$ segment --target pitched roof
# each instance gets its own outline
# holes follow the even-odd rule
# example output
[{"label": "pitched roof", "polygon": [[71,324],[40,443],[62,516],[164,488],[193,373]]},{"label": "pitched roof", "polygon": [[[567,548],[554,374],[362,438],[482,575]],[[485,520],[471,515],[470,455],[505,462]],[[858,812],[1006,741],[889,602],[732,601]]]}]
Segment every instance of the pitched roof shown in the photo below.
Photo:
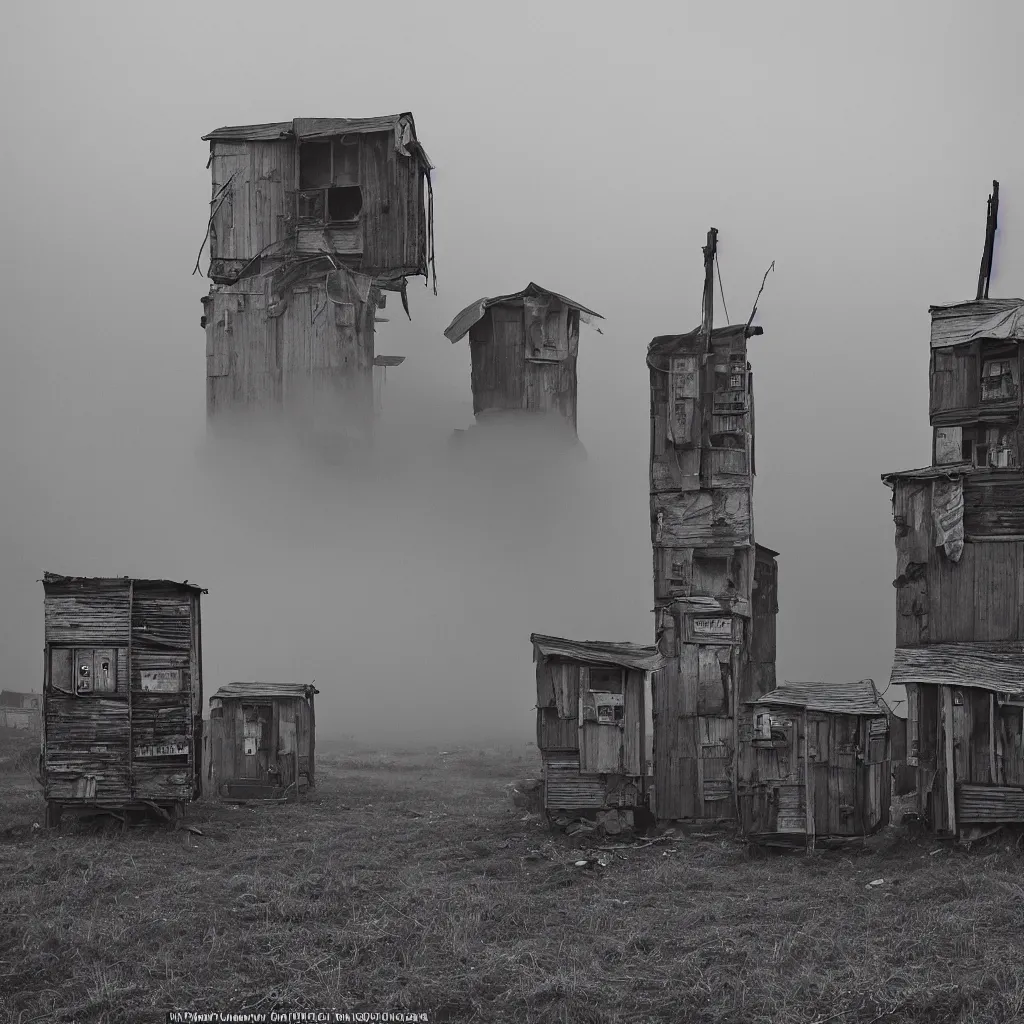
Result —
[{"label": "pitched roof", "polygon": [[914,647],[896,648],[890,682],[903,686],[908,683],[968,687],[1012,695],[1024,695],[1024,643],[1017,641],[984,643],[945,643]]},{"label": "pitched roof", "polygon": [[464,337],[475,324],[481,320],[490,306],[518,300],[528,296],[533,297],[551,296],[559,300],[565,305],[577,310],[586,317],[594,317],[604,319],[601,315],[575,301],[530,282],[526,288],[517,293],[476,300],[458,313],[444,333],[445,337],[454,344]]},{"label": "pitched roof", "polygon": [[413,115],[409,112],[361,118],[298,118],[291,121],[260,124],[222,127],[203,136],[203,141],[240,141],[247,142],[326,138],[349,134],[366,134],[393,131],[401,145],[417,151],[426,165],[432,168],[428,157],[416,137]]},{"label": "pitched roof", "polygon": [[987,339],[1014,341],[1024,341],[1024,300],[1017,298],[973,300],[929,307],[932,319],[931,332],[931,349],[940,349]]},{"label": "pitched roof", "polygon": [[[680,334],[658,336],[652,339],[648,347],[648,361],[651,356],[669,354],[676,350],[680,345],[691,344],[699,338],[703,329],[699,327],[691,331]],[[740,336],[746,338],[763,335],[763,328],[759,326],[749,326],[741,324],[714,328],[712,332],[712,341],[720,341],[730,338]]]},{"label": "pitched roof", "polygon": [[142,588],[179,588],[206,595],[208,590],[186,580],[182,582],[160,579],[146,579],[125,577],[84,577],[66,576],[44,571],[42,581],[45,588],[50,586],[59,587],[72,587],[86,589],[93,586],[112,587],[127,589],[129,584]]},{"label": "pitched roof", "polygon": [[311,684],[288,682],[252,682],[231,682],[221,687],[211,696],[210,700],[229,698],[306,698],[320,692]]},{"label": "pitched roof", "polygon": [[664,658],[655,646],[643,646],[627,643],[614,643],[594,641],[575,641],[539,634],[531,634],[531,643],[543,657],[562,657],[572,660],[589,663],[615,665],[623,668],[641,671],[656,671],[664,665]]},{"label": "pitched roof", "polygon": [[800,708],[813,711],[852,715],[888,715],[889,708],[878,693],[872,679],[865,679],[855,682],[826,683],[818,681],[812,682],[793,682],[787,681],[754,702],[758,705],[778,705]]}]

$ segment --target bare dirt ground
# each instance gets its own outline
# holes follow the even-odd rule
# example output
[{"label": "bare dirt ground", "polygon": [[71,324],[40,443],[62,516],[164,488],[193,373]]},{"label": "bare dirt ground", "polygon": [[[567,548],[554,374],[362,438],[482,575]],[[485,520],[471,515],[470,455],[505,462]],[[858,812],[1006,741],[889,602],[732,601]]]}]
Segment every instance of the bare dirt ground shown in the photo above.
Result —
[{"label": "bare dirt ground", "polygon": [[535,749],[362,752],[320,744],[318,788],[300,804],[232,806],[205,800],[191,807],[187,821],[203,835],[155,824],[140,829],[66,823],[59,834],[42,829],[42,802],[32,773],[34,749],[0,751],[0,1021],[34,1022],[162,1021],[168,1008],[221,1011],[321,1008],[429,1011],[431,1022],[788,1022],[828,1024],[1023,1020],[1024,859],[1012,841],[997,838],[969,852],[890,832],[857,849],[812,855],[752,853],[728,834],[677,834],[643,847],[634,838],[565,838],[510,804],[504,784],[538,771]]}]

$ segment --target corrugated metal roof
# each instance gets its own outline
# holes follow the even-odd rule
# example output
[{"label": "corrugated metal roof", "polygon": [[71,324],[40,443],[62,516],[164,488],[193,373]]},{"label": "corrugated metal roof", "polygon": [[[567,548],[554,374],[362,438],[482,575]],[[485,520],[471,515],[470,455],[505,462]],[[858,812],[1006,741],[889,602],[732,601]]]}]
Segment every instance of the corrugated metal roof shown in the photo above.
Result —
[{"label": "corrugated metal roof", "polygon": [[932,318],[931,333],[931,346],[934,350],[986,339],[1024,341],[1024,300],[1018,298],[973,300],[943,305],[931,306],[929,310]]},{"label": "corrugated metal roof", "polygon": [[546,657],[556,656],[587,663],[614,665],[640,671],[658,671],[665,663],[664,659],[655,646],[643,646],[627,643],[616,643],[593,641],[575,641],[533,633],[530,638],[537,652]]},{"label": "corrugated metal roof", "polygon": [[758,699],[754,704],[796,707],[812,711],[852,715],[889,715],[889,709],[879,694],[872,679],[864,679],[856,682],[825,683],[820,681],[806,682],[795,682],[787,681]]},{"label": "corrugated metal roof", "polygon": [[288,682],[267,682],[251,681],[249,682],[233,682],[224,685],[213,694],[210,700],[229,698],[237,698],[258,697],[303,698],[320,692],[311,684]]},{"label": "corrugated metal roof", "polygon": [[482,318],[490,306],[517,300],[527,296],[536,296],[547,295],[558,299],[565,305],[575,309],[588,316],[604,319],[601,315],[571,299],[530,282],[526,288],[517,293],[489,298],[482,298],[472,303],[459,312],[443,334],[454,344],[467,334],[472,327]]},{"label": "corrugated metal roof", "polygon": [[899,685],[910,683],[978,688],[993,692],[1024,696],[1024,643],[1015,641],[984,643],[945,643],[914,647],[896,648],[890,682]]},{"label": "corrugated metal roof", "polygon": [[76,577],[44,572],[42,581],[44,585],[67,585],[80,586],[122,584],[126,589],[129,583],[139,586],[164,587],[180,588],[207,595],[208,590],[187,580],[182,582],[160,579],[147,579],[124,577]]}]

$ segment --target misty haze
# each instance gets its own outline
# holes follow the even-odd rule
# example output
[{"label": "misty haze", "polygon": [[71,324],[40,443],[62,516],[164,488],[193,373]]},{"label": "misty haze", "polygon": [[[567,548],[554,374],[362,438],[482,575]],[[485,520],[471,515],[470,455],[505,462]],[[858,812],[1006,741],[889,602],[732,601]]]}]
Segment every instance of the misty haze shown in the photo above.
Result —
[{"label": "misty haze", "polygon": [[1,76],[6,127],[0,454],[0,919],[0,1021],[116,1022],[201,1012],[394,1011],[427,1021],[958,1021],[1022,1019],[1019,878],[1024,821],[1024,300],[1024,145],[1018,131],[1024,10],[1007,0],[883,3],[519,3],[228,5],[42,2],[8,11]]}]

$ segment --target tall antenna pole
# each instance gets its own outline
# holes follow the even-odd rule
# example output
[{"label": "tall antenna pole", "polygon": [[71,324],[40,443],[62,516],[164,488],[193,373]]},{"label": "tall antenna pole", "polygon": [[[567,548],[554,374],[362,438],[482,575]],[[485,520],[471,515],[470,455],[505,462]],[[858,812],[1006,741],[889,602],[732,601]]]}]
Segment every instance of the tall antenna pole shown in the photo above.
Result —
[{"label": "tall antenna pole", "polygon": [[999,182],[994,180],[992,193],[988,199],[987,210],[985,242],[979,275],[977,294],[977,300],[989,298],[989,289],[992,267],[995,235],[997,227],[999,191]]},{"label": "tall antenna pole", "polygon": [[717,251],[717,228],[711,227],[707,236],[707,244],[703,247],[705,276],[702,306],[702,331],[704,352],[710,352],[713,323],[714,275],[714,264]]}]

